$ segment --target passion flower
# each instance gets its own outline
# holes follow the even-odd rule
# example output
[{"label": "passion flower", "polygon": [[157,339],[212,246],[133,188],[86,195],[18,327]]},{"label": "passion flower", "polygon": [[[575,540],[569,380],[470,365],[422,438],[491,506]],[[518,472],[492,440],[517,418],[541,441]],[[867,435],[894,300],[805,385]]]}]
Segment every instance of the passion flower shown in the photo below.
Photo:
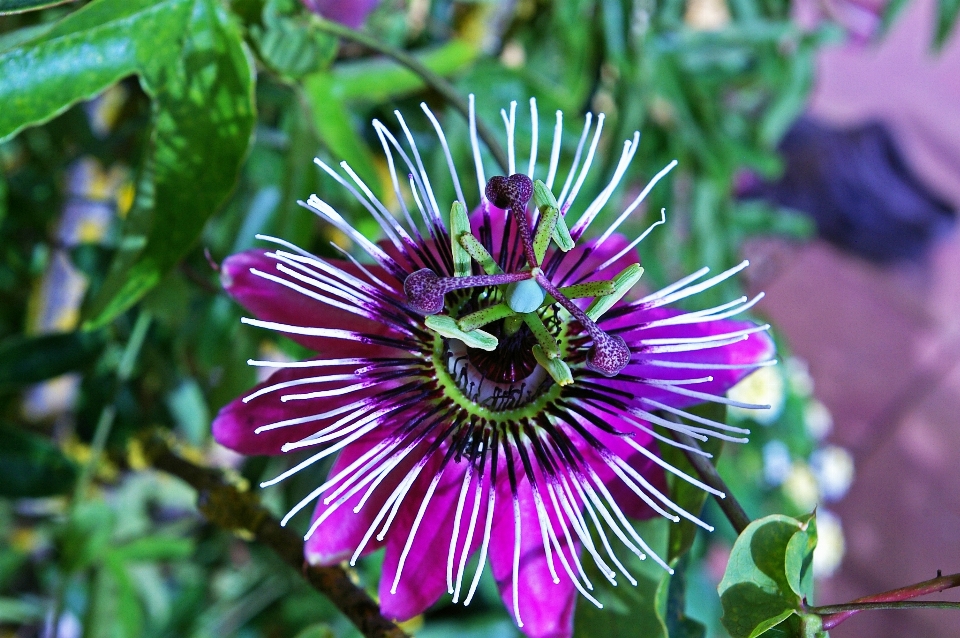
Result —
[{"label": "passion flower", "polygon": [[[594,158],[605,118],[588,115],[568,173],[556,195],[563,116],[558,112],[545,176],[539,179],[537,103],[531,99],[533,140],[525,173],[516,171],[515,104],[502,113],[507,130],[509,175],[485,177],[471,96],[470,131],[478,190],[472,215],[439,122],[424,104],[447,160],[449,175],[428,175],[412,134],[398,111],[405,146],[380,121],[372,123],[384,150],[398,210],[389,210],[345,162],[341,173],[317,159],[318,166],[345,188],[380,224],[385,240],[373,244],[316,194],[302,205],[350,237],[369,259],[332,260],[315,256],[279,238],[260,236],[276,247],[228,257],[222,268],[224,288],[256,316],[243,323],[284,333],[319,355],[301,362],[249,361],[253,365],[279,369],[266,382],[222,410],[212,426],[217,441],[244,454],[274,454],[304,449],[316,452],[262,486],[274,485],[326,457],[337,455],[327,480],[299,502],[283,522],[316,501],[306,540],[306,560],[331,565],[386,547],[379,595],[384,615],[401,621],[419,614],[445,593],[469,605],[488,561],[508,611],[528,636],[570,636],[576,591],[599,607],[582,561],[592,560],[606,579],[637,583],[620,558],[628,551],[669,568],[647,545],[628,520],[658,515],[710,527],[666,496],[664,470],[715,494],[715,490],[667,463],[656,452],[655,439],[675,445],[669,429],[701,439],[741,440],[746,431],[687,412],[684,408],[706,400],[752,408],[723,394],[752,369],[773,363],[767,327],[728,319],[751,308],[759,296],[689,313],[666,308],[735,275],[746,263],[707,279],[705,268],[643,298],[628,294],[643,274],[634,248],[662,218],[632,242],[615,232],[675,162],[663,169],[601,235],[585,241],[583,236],[618,186],[638,147],[639,132],[627,141],[611,182],[585,207],[577,200]],[[457,201],[440,203],[432,184],[450,179]],[[469,557],[479,552],[479,564],[472,576],[465,573]],[[401,171],[410,192],[401,190]]]}]

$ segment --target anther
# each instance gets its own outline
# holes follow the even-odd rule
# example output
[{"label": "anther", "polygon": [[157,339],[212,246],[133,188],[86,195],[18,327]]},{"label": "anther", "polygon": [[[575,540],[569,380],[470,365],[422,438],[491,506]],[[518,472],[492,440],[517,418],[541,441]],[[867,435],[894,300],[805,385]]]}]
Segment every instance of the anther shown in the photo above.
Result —
[{"label": "anther", "polygon": [[508,177],[496,176],[490,178],[485,188],[486,198],[495,206],[503,210],[525,207],[533,196],[533,181],[524,174],[514,174]]},{"label": "anther", "polygon": [[440,278],[431,270],[426,268],[417,271],[408,276],[403,283],[405,294],[412,308],[423,315],[432,315],[441,312],[444,306],[444,291]]},{"label": "anther", "polygon": [[587,356],[587,367],[605,376],[611,377],[616,375],[629,363],[631,356],[629,348],[623,338],[616,335],[609,335],[599,328],[592,318],[558,290],[542,273],[534,278],[554,299],[577,319],[593,339],[594,344]]},{"label": "anther", "polygon": [[494,286],[513,283],[531,279],[531,273],[525,272],[508,274],[482,275],[461,277],[439,278],[432,270],[425,268],[408,275],[404,281],[404,291],[410,305],[415,311],[425,315],[433,315],[441,312],[444,307],[444,295],[453,290],[483,286]]},{"label": "anther", "polygon": [[586,361],[587,367],[607,377],[612,377],[618,374],[630,361],[631,353],[624,339],[617,335],[610,335],[599,330],[597,334],[593,334],[594,345],[588,354]]},{"label": "anther", "polygon": [[486,198],[498,208],[511,211],[515,219],[526,259],[531,268],[539,266],[533,244],[529,222],[526,215],[527,205],[533,196],[534,188],[532,180],[524,174],[513,174],[508,177],[494,176],[487,183],[485,190]]}]

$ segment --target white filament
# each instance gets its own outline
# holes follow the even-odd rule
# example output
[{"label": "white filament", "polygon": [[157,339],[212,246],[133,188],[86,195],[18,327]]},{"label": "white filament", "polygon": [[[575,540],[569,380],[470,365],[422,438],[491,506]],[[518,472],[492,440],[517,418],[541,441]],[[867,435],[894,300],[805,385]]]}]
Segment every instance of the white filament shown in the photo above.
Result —
[{"label": "white filament", "polygon": [[608,267],[625,255],[631,251],[651,233],[656,227],[665,223],[665,209],[661,209],[661,216],[659,220],[651,224],[646,230],[633,240],[623,249],[615,255],[602,264],[597,270],[602,270]]},{"label": "white filament", "polygon": [[495,505],[495,487],[492,482],[488,487],[488,497],[487,510],[483,538],[481,544],[478,566],[467,595],[463,602],[465,606],[469,605],[475,593],[485,566],[490,539]]},{"label": "white filament", "polygon": [[519,567],[521,544],[521,513],[518,497],[514,495],[513,502],[515,522],[514,539],[514,547],[512,569],[512,601],[515,617],[518,627],[523,628],[523,623],[520,616],[519,603]]},{"label": "white filament", "polygon": [[554,129],[549,168],[547,178],[545,184],[548,189],[552,191],[553,186],[556,176],[559,160],[559,156],[562,137],[562,111],[556,110],[556,123]]},{"label": "white filament", "polygon": [[509,117],[504,109],[501,109],[501,115],[504,121],[507,137],[508,163],[508,175],[516,174],[515,141],[516,109],[517,102],[511,100],[510,107],[510,112]]},{"label": "white filament", "polygon": [[539,125],[536,99],[531,97],[530,102],[532,137],[530,158],[527,175],[530,179],[534,179],[534,174],[537,156],[538,144],[538,131]]},{"label": "white filament", "polygon": [[445,135],[437,119],[425,102],[421,102],[421,108],[430,120],[437,134],[442,147],[451,177],[458,199],[463,206],[466,207],[466,201],[462,191],[460,183]]},{"label": "white filament", "polygon": [[307,384],[332,382],[339,381],[355,381],[357,377],[352,374],[339,374],[335,375],[327,375],[297,379],[279,383],[264,387],[243,398],[242,401],[246,403],[255,398],[274,391]]},{"label": "white filament", "polygon": [[478,480],[474,495],[473,506],[465,540],[464,548],[460,558],[455,586],[453,594],[453,603],[459,602],[459,596],[467,560],[472,541],[480,506],[482,493],[482,480]]},{"label": "white filament", "polygon": [[585,161],[573,189],[570,193],[569,198],[562,198],[557,202],[563,207],[568,207],[573,204],[585,180],[593,161],[600,138],[606,114],[600,113],[597,118],[597,126]]},{"label": "white filament", "polygon": [[433,215],[435,220],[440,226],[444,226],[439,207],[436,200],[429,178],[425,170],[419,151],[412,134],[405,122],[400,111],[395,109],[394,113],[398,120],[404,132],[409,144],[421,176],[423,185],[432,208]]},{"label": "white filament", "polygon": [[606,205],[630,164],[636,152],[639,142],[640,134],[638,130],[634,135],[632,140],[625,141],[621,156],[613,176],[608,184],[591,203],[571,230],[571,235],[575,238],[579,238],[592,222],[601,209]]},{"label": "white filament", "polygon": [[471,93],[468,97],[468,114],[470,137],[478,184],[480,201],[485,201],[485,187],[486,183],[478,139],[475,106],[475,96]]},{"label": "white filament", "polygon": [[460,526],[466,497],[473,474],[473,464],[468,462],[458,499],[448,554],[447,565],[447,586],[448,594],[454,594],[453,575],[453,568],[455,560],[457,542],[459,539]]},{"label": "white filament", "polygon": [[658,173],[654,177],[624,211],[597,240],[596,245],[598,246],[607,240],[625,220],[644,200],[654,186],[678,164],[677,160],[673,160],[664,168]]},{"label": "white filament", "polygon": [[441,479],[443,468],[433,478],[422,501],[408,535],[407,540],[401,553],[398,563],[394,580],[390,590],[390,594],[396,594],[398,584],[408,555],[411,549],[418,529],[435,490]]},{"label": "white filament", "polygon": [[593,114],[589,111],[585,117],[584,127],[574,155],[574,159],[560,195],[557,199],[562,213],[563,209],[563,203],[575,177],[577,168],[578,168],[582,152],[584,146],[592,124]]}]

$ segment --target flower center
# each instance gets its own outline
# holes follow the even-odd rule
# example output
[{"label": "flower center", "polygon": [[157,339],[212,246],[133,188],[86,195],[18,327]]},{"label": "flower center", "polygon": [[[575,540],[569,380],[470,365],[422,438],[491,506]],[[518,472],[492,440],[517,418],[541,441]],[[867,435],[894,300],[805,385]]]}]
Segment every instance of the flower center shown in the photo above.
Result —
[{"label": "flower center", "polygon": [[[402,284],[409,308],[425,316],[424,324],[439,337],[464,346],[463,356],[441,363],[453,376],[455,386],[468,397],[479,397],[478,404],[506,405],[505,410],[529,403],[540,391],[525,386],[539,368],[561,387],[573,383],[573,377],[556,337],[560,326],[547,327],[543,316],[556,318],[558,306],[579,323],[593,342],[584,362],[587,368],[609,377],[617,375],[630,361],[631,352],[622,337],[605,333],[596,323],[600,315],[615,304],[639,278],[643,270],[637,265],[630,266],[612,280],[556,288],[542,267],[550,244],[555,243],[564,253],[575,246],[554,197],[541,181],[533,182],[526,175],[516,174],[507,177],[495,176],[486,184],[485,198],[495,206],[511,213],[526,264],[513,272],[504,272],[510,259],[495,261],[489,247],[473,236],[465,207],[459,202],[453,203],[449,223],[453,276],[441,277],[427,267],[408,274]],[[532,229],[526,213],[531,198],[539,212],[539,222]],[[596,297],[585,311],[571,301],[577,297]],[[496,396],[486,394],[482,382],[493,383]],[[472,274],[474,261],[486,274]]]},{"label": "flower center", "polygon": [[519,329],[512,337],[505,339],[495,351],[487,352],[469,347],[457,339],[435,336],[433,360],[437,379],[449,398],[462,407],[469,413],[495,423],[508,423],[537,414],[542,407],[557,396],[560,388],[543,367],[527,358],[524,349],[529,352],[529,341],[534,337]]},{"label": "flower center", "polygon": [[499,348],[493,352],[469,349],[458,339],[445,340],[446,369],[451,378],[466,399],[493,412],[502,412],[516,409],[531,403],[552,385],[553,381],[531,356],[526,358],[518,347],[511,353],[508,348]]}]

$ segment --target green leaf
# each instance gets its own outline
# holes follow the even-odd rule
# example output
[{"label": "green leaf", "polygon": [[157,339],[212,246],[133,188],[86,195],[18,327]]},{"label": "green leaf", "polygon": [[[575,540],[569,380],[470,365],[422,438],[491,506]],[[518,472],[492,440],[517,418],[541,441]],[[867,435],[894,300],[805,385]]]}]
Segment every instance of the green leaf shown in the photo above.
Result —
[{"label": "green leaf", "polygon": [[193,378],[184,380],[167,395],[166,403],[180,431],[189,443],[200,446],[209,434],[210,412],[199,384]]},{"label": "green leaf", "polygon": [[882,34],[886,34],[894,22],[900,15],[910,0],[890,0],[886,5],[883,11],[882,17],[881,32]]},{"label": "green leaf", "polygon": [[802,48],[793,54],[793,63],[790,67],[785,86],[764,114],[760,123],[760,137],[765,146],[775,147],[789,128],[796,120],[806,106],[816,67],[816,50]]},{"label": "green leaf", "polygon": [[0,343],[0,390],[20,387],[52,378],[73,370],[77,370],[93,360],[102,349],[104,342],[103,333],[66,333],[31,337],[17,336]]},{"label": "green leaf", "polygon": [[106,281],[88,310],[87,329],[103,325],[134,303],[181,258],[197,238],[205,222],[229,194],[251,142],[254,120],[253,65],[237,27],[219,1],[207,0],[96,0],[57,23],[54,27],[20,47],[0,54],[0,104],[0,142],[28,126],[45,122],[81,100],[88,99],[125,76],[138,74],[145,92],[153,98],[153,130],[141,177],[135,210],[131,212],[119,250]]},{"label": "green leaf", "polygon": [[332,76],[328,73],[318,73],[306,77],[303,82],[303,88],[312,111],[314,125],[321,140],[329,150],[331,155],[339,160],[347,162],[351,167],[375,194],[380,194],[380,184],[373,154],[358,132],[352,118],[350,110],[344,100],[336,91]]},{"label": "green leaf", "polygon": [[325,623],[318,623],[305,628],[296,635],[295,638],[334,638],[335,634],[330,626]]},{"label": "green leaf", "polygon": [[74,573],[100,561],[109,550],[116,515],[105,502],[100,500],[89,500],[78,503],[59,532],[59,556],[61,569],[67,573]]},{"label": "green leaf", "polygon": [[936,50],[940,50],[946,42],[953,30],[960,14],[960,0],[937,0],[937,11],[936,28],[934,42],[934,46]]},{"label": "green leaf", "polygon": [[234,187],[241,164],[250,146],[254,122],[253,65],[236,26],[219,2],[212,0],[174,0],[174,7],[189,9],[189,18],[177,40],[181,47],[171,64],[144,66],[140,80],[146,92],[154,99],[154,125],[151,160],[141,182],[152,180],[152,197],[139,197],[107,279],[88,310],[87,329],[103,325],[141,298],[189,249],[199,235],[207,219],[218,209]]},{"label": "green leaf", "polygon": [[[689,555],[675,560],[670,563],[675,572],[672,576],[664,571],[657,591],[658,609],[662,610],[664,620],[669,638],[705,638],[706,628],[703,624],[691,618],[686,615],[686,573],[689,566]],[[671,537],[673,532],[673,526],[671,526]]]},{"label": "green leaf", "polygon": [[4,33],[0,33],[0,52],[6,52],[22,45],[41,36],[54,27],[54,23],[41,23],[39,24],[22,27],[16,30]]},{"label": "green leaf", "polygon": [[[337,38],[318,29],[314,17],[295,10],[296,5],[288,0],[272,0],[264,5],[262,16],[263,28],[255,24],[250,30],[263,62],[284,78],[295,80],[328,66],[335,56],[338,48]],[[293,8],[294,14],[288,14]]]},{"label": "green leaf", "polygon": [[73,0],[0,0],[0,15],[18,13],[37,10],[70,2]]},{"label": "green leaf", "polygon": [[135,638],[143,634],[144,614],[132,580],[121,563],[107,559],[94,573],[91,597],[84,623],[85,629],[83,636],[93,638]]},{"label": "green leaf", "polygon": [[755,627],[749,635],[749,638],[755,638],[764,634],[776,627],[793,616],[797,612],[788,609],[783,611],[776,615],[763,621]]},{"label": "green leaf", "polygon": [[785,572],[792,591],[802,598],[811,598],[813,594],[813,572],[812,568],[813,552],[818,540],[815,514],[801,520],[802,527],[800,531],[793,535],[787,546],[785,557]]},{"label": "green leaf", "polygon": [[20,625],[39,621],[43,619],[45,611],[38,602],[34,602],[4,597],[0,599],[0,623],[7,624],[16,624]]},{"label": "green leaf", "polygon": [[781,515],[771,515],[753,522],[741,534],[734,545],[725,574],[718,588],[723,609],[722,623],[733,638],[754,638],[767,633],[785,623],[785,636],[795,636],[800,631],[802,595],[808,589],[813,548],[816,543],[816,528],[812,516],[802,521]]},{"label": "green leaf", "polygon": [[24,128],[47,121],[79,101],[89,99],[120,79],[133,74],[142,67],[162,64],[173,57],[191,7],[183,0],[99,0],[68,16],[38,38],[21,47],[0,53],[0,101],[5,106],[0,112],[0,142],[5,141]]},{"label": "green leaf", "polygon": [[7,199],[8,191],[8,187],[6,179],[2,172],[0,174],[0,225],[1,227],[8,211],[8,204]]},{"label": "green leaf", "polygon": [[194,549],[194,544],[190,539],[162,536],[149,536],[139,538],[110,551],[109,556],[114,560],[125,563],[131,562],[175,560],[189,557]]},{"label": "green leaf", "polygon": [[[359,100],[379,104],[420,91],[425,87],[424,81],[416,74],[392,60],[383,57],[334,65],[331,70],[332,90],[343,101]],[[414,57],[431,71],[442,76],[454,75],[470,66],[478,56],[478,47],[463,40],[451,40],[439,47],[415,53]]]},{"label": "green leaf", "polygon": [[65,494],[71,490],[78,474],[76,466],[50,441],[38,435],[13,427],[0,425],[0,496],[13,497],[39,497]]}]

